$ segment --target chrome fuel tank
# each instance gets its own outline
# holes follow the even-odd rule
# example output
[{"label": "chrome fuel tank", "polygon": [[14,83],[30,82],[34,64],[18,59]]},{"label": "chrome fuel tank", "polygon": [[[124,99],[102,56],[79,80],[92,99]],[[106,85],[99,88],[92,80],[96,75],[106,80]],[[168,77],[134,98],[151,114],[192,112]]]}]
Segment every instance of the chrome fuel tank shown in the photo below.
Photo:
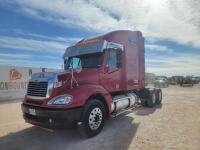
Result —
[{"label": "chrome fuel tank", "polygon": [[113,101],[111,105],[112,113],[116,112],[123,109],[133,106],[136,104],[137,96],[135,93],[129,93],[122,95],[118,95],[114,97],[113,96]]}]

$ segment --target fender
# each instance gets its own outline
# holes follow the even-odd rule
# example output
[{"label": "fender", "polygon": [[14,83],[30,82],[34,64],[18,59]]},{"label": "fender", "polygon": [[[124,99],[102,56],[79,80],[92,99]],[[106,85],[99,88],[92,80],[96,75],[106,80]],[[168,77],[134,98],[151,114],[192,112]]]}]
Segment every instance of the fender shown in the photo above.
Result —
[{"label": "fender", "polygon": [[[85,85],[80,85],[71,89],[63,90],[62,90],[58,93],[56,95],[68,94],[73,96],[73,101],[69,104],[65,106],[62,106],[62,108],[69,108],[82,107],[86,104],[90,97],[96,94],[100,94],[104,99],[109,109],[109,112],[111,112],[111,108],[112,98],[108,91],[106,89],[99,85],[93,84],[83,84]],[[57,107],[55,105],[54,108]],[[59,107],[60,109],[60,106],[57,106]]]}]

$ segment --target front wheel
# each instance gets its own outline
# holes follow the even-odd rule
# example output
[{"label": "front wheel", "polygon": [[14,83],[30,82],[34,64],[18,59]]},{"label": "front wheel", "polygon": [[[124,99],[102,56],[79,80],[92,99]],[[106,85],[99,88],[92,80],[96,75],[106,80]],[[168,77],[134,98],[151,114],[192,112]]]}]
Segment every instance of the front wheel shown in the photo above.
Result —
[{"label": "front wheel", "polygon": [[78,126],[79,130],[79,131],[82,136],[87,138],[92,137],[100,133],[103,128],[105,120],[105,108],[104,104],[100,101],[95,99],[91,99],[86,105],[84,109],[83,114],[81,120],[82,124]]}]

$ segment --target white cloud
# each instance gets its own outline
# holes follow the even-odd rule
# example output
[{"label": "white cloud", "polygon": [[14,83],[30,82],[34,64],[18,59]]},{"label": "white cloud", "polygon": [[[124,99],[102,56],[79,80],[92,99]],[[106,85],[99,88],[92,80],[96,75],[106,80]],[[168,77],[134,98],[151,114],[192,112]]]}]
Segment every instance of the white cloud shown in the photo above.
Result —
[{"label": "white cloud", "polygon": [[176,75],[185,75],[183,76],[191,75],[200,76],[200,72],[198,71],[200,68],[198,66],[186,67],[188,66],[175,67],[177,66],[173,66],[169,67],[147,67],[146,70],[147,72],[154,73],[157,75],[171,76]]},{"label": "white cloud", "polygon": [[71,37],[55,36],[50,36],[38,34],[29,32],[26,32],[20,29],[14,29],[14,33],[15,32],[20,35],[24,36],[28,37],[26,36],[33,38],[40,39],[48,41],[49,39],[50,41],[63,42],[69,44],[77,42],[81,40],[83,38],[77,37]]},{"label": "white cloud", "polygon": [[[17,1],[22,7],[20,11],[21,11],[26,14],[36,18],[48,21],[51,21],[55,23],[59,24],[63,26],[78,27],[88,29],[92,29],[101,31],[104,30],[104,31],[108,29],[109,28],[116,28],[116,25],[120,23],[113,18],[109,16],[99,8],[95,7],[91,4],[84,1],[79,0],[75,1],[70,0],[68,1],[63,0],[55,1],[41,0],[43,1],[37,0],[27,0],[29,1],[23,0],[17,0]],[[105,25],[106,22],[106,27]]]},{"label": "white cloud", "polygon": [[45,68],[43,67],[47,68],[51,68],[60,69],[62,68],[62,64],[61,63],[53,62],[48,62],[47,64],[45,60],[38,60],[36,61],[24,59],[13,59],[1,58],[0,60],[0,64],[3,65],[14,66],[29,67],[35,67],[39,68],[37,67]]},{"label": "white cloud", "polygon": [[37,55],[30,53],[25,53],[27,54],[21,53],[19,53],[18,51],[15,53],[0,53],[0,58],[1,60],[4,59],[9,61],[11,59],[18,60],[16,59],[23,60],[21,59],[26,60],[24,59],[28,60],[33,59],[35,60],[36,59],[38,60],[40,58],[52,60],[58,60],[58,59],[62,60],[62,58],[54,55],[55,56],[49,55],[45,55],[41,56],[36,54]]},{"label": "white cloud", "polygon": [[66,49],[67,45],[63,43],[54,41],[49,41],[37,40],[26,38],[16,37],[4,36],[0,36],[0,46],[6,48],[10,48],[22,50],[38,52],[42,51],[47,52],[49,52],[64,53],[65,49]]},{"label": "white cloud", "polygon": [[[25,54],[17,53],[0,53],[0,64],[3,65],[8,65],[13,66],[17,65],[18,66],[35,67],[39,67],[56,68],[61,68],[62,62],[62,58],[60,57],[45,55],[44,56],[36,55],[29,53]],[[48,59],[48,63],[47,61]]]},{"label": "white cloud", "polygon": [[193,0],[188,1],[176,0],[108,0],[56,0],[52,1],[46,0],[15,0],[21,7],[19,11],[28,16],[30,16],[47,21],[53,22],[60,25],[67,27],[77,27],[95,31],[102,32],[118,29],[124,29],[141,30],[147,38],[148,37],[167,39],[183,44],[189,44],[196,47],[200,47],[200,10],[199,12],[200,5],[197,1]]},{"label": "white cloud", "polygon": [[162,55],[158,56],[149,58],[146,58],[146,71],[149,72],[155,73],[159,75],[181,75],[179,74],[186,75],[200,75],[200,67],[199,56],[195,54],[187,54],[173,53],[169,56]]},{"label": "white cloud", "polygon": [[174,50],[169,48],[166,46],[155,44],[146,44],[145,47],[146,50],[156,51],[161,52],[173,52]]},{"label": "white cloud", "polygon": [[13,54],[9,53],[0,53],[0,59],[27,59],[31,58],[31,55],[23,54],[18,53],[17,55],[17,53]]},{"label": "white cloud", "polygon": [[[37,34],[31,33],[27,33],[21,30],[17,30],[19,31],[14,31],[21,36],[25,36],[22,38],[23,37],[7,36],[0,36],[0,64],[9,65],[29,66],[40,67],[61,68],[62,62],[62,56],[68,46],[80,40],[80,38],[74,38],[55,36],[54,37]],[[41,51],[43,54],[45,53],[46,55],[41,55]],[[8,51],[4,48],[8,48],[9,50]]]},{"label": "white cloud", "polygon": [[[140,30],[148,38],[149,42],[146,46],[147,49],[151,51],[168,52],[173,52],[172,57],[162,56],[158,56],[154,58],[146,58],[147,63],[157,63],[161,66],[153,66],[146,68],[156,73],[167,73],[165,72],[174,73],[178,72],[187,73],[199,73],[200,67],[199,54],[191,54],[187,55],[183,54],[177,54],[171,49],[163,45],[159,45],[154,41],[165,39],[200,48],[200,3],[195,0],[116,0],[53,0],[55,1],[47,0],[15,0],[19,7],[16,11],[24,15],[49,22],[51,22],[66,27],[71,27],[84,29],[102,33],[118,29]],[[49,37],[32,33],[26,33],[30,38],[18,38],[4,36],[0,36],[0,43],[1,47],[10,48],[25,49],[31,51],[38,51],[43,50],[48,52],[52,52],[64,53],[65,48],[68,46],[69,39],[65,43],[65,37]],[[190,51],[188,48],[188,54]]]},{"label": "white cloud", "polygon": [[0,64],[3,65],[18,66],[35,67],[39,67],[56,68],[61,68],[61,66],[63,62],[62,57],[60,56],[42,55],[35,54],[29,53],[24,54],[17,51],[18,52],[12,53],[0,53]]}]

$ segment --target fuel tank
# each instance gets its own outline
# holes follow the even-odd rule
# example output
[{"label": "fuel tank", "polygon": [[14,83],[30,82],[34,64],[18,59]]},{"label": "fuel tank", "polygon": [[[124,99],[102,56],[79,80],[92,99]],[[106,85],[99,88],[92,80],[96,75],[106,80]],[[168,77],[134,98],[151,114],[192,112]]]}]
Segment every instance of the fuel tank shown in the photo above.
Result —
[{"label": "fuel tank", "polygon": [[137,97],[135,93],[129,93],[122,95],[118,95],[114,97],[113,96],[113,101],[111,105],[112,114],[113,113],[117,112],[123,109],[125,109],[131,107],[135,105],[137,100]]}]

